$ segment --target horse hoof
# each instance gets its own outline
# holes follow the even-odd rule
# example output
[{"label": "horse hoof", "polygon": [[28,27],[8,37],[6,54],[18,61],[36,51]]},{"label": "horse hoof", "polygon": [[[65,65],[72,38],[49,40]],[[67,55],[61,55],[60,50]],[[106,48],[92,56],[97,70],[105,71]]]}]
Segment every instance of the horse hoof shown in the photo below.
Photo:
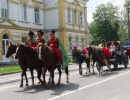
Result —
[{"label": "horse hoof", "polygon": [[25,85],[28,86],[28,84]]},{"label": "horse hoof", "polygon": [[23,84],[21,84],[20,87],[23,87]]},{"label": "horse hoof", "polygon": [[57,85],[61,85],[62,84],[58,82]]},{"label": "horse hoof", "polygon": [[84,73],[87,74],[87,73],[88,72]]},{"label": "horse hoof", "polygon": [[47,84],[44,84],[44,88],[47,88]]},{"label": "horse hoof", "polygon": [[38,82],[39,85],[41,82]]},{"label": "horse hoof", "polygon": [[69,81],[66,81],[66,83],[69,83]]}]

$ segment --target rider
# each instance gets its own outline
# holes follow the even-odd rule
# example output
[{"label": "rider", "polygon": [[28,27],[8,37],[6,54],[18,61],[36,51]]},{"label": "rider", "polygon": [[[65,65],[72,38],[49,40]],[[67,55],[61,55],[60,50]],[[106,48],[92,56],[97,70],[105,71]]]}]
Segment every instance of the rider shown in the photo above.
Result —
[{"label": "rider", "polygon": [[130,43],[127,38],[125,43],[124,41],[124,47],[130,48],[128,47],[130,47]]},{"label": "rider", "polygon": [[111,44],[109,50],[111,54],[111,56],[113,56],[115,52],[115,47],[114,42],[111,42]]},{"label": "rider", "polygon": [[101,41],[101,44],[99,44],[100,49],[101,48],[106,47],[106,42],[103,38]]},{"label": "rider", "polygon": [[27,40],[26,45],[28,45],[34,48],[36,47],[35,36],[33,32],[31,31],[29,31],[28,35],[29,37],[28,42]]},{"label": "rider", "polygon": [[99,46],[102,50],[103,52],[103,56],[104,54],[107,58],[110,57],[110,53],[109,50],[106,45],[106,41],[103,39],[100,41],[102,42]]},{"label": "rider", "polygon": [[61,66],[62,60],[62,56],[61,52],[58,47],[59,47],[59,39],[53,35],[55,35],[55,30],[50,30],[50,38],[48,42],[48,46],[52,48],[54,50],[56,58],[56,65]]},{"label": "rider", "polygon": [[44,44],[45,42],[44,32],[42,30],[38,30],[37,32],[36,45],[37,47],[39,43],[40,43]]}]

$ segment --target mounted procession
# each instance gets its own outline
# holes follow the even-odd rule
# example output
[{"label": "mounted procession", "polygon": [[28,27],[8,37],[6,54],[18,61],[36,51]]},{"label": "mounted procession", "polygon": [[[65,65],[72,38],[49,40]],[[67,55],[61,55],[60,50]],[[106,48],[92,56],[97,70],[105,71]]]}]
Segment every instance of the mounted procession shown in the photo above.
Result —
[{"label": "mounted procession", "polygon": [[[34,72],[33,74],[34,68],[37,72],[37,77],[39,81],[42,85],[47,86],[49,83],[52,87],[53,86],[55,85],[54,78],[54,73],[55,69],[57,69],[59,74],[58,83],[56,84],[61,84],[61,78],[62,70],[65,70],[66,78],[66,82],[69,83],[69,71],[68,67],[69,63],[69,58],[67,53],[62,45],[60,41],[55,35],[56,30],[50,30],[50,37],[48,40],[44,37],[44,33],[42,30],[38,30],[37,33],[37,38],[35,38],[35,34],[31,31],[30,30],[28,34],[29,38],[25,44],[13,44],[10,42],[7,46],[7,50],[6,57],[8,58],[13,54],[15,54],[15,58],[17,59],[22,71],[21,76],[21,80],[20,87],[23,87],[23,78],[25,75],[26,82],[26,86],[28,86],[28,80],[26,72],[28,68],[30,70],[32,82],[32,86],[34,86]],[[103,39],[102,38],[101,43],[99,46],[90,45],[83,49],[78,48],[76,45],[72,47],[72,58],[76,64],[79,64],[79,74],[83,76],[82,65],[84,61],[86,64],[86,75],[87,73],[87,72],[91,73],[91,68],[90,68],[92,65],[93,74],[95,74],[94,66],[96,65],[97,70],[99,75],[104,72],[103,71],[103,67],[106,65],[111,73],[111,65],[113,65],[115,70],[116,69],[118,68],[118,64],[123,64],[126,69],[128,65],[128,58],[130,55],[130,51],[129,46],[130,46],[127,41],[124,44],[124,46],[121,45],[119,41],[113,41],[107,42]],[[48,84],[46,81],[46,72],[48,71],[50,76],[49,75]]]}]

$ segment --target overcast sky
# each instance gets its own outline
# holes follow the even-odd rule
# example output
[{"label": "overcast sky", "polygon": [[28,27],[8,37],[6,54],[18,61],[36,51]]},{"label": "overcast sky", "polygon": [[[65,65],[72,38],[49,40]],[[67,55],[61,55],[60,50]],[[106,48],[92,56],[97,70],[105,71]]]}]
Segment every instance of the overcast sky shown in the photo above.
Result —
[{"label": "overcast sky", "polygon": [[98,5],[102,3],[106,4],[107,3],[110,1],[111,2],[115,5],[119,6],[121,10],[123,7],[123,5],[125,0],[89,0],[87,4],[88,10],[88,22],[90,23],[92,21],[92,17],[93,11],[94,13],[97,6]]}]

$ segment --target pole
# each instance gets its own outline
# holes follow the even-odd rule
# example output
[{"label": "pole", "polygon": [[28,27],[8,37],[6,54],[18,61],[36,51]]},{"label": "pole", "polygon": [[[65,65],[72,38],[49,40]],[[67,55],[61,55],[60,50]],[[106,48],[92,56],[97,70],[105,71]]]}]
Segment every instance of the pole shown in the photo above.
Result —
[{"label": "pole", "polygon": [[130,18],[129,13],[130,13],[129,10],[130,12],[129,8],[129,4],[128,6],[128,39],[130,42],[130,20],[129,16]]}]

